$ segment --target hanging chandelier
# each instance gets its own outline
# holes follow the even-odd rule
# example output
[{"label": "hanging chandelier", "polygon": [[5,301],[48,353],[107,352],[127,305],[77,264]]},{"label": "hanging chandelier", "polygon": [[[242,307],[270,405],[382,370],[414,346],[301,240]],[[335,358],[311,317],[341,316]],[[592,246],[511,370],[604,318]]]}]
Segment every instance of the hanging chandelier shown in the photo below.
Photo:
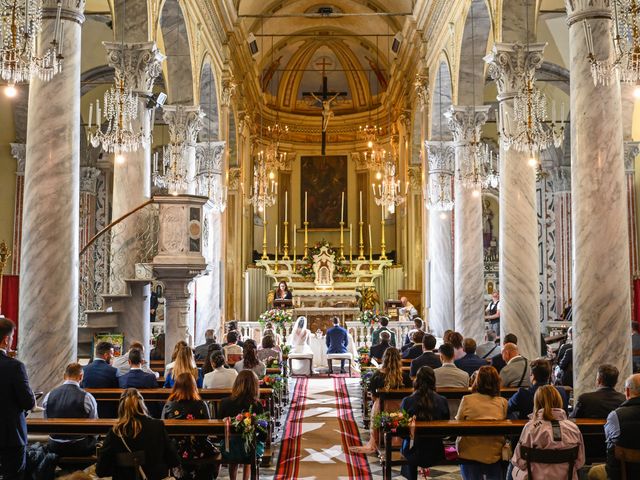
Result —
[{"label": "hanging chandelier", "polygon": [[400,183],[400,180],[396,178],[396,168],[393,162],[389,161],[385,163],[380,184],[372,184],[373,195],[376,205],[385,207],[392,215],[395,212],[396,206],[400,205],[405,202],[408,190],[409,182],[406,182],[405,188],[403,194]]},{"label": "hanging chandelier", "polygon": [[[136,151],[140,147],[149,143],[149,138],[140,127],[138,131],[134,131],[133,124],[138,115],[138,95],[134,94],[130,86],[125,86],[124,80],[121,75],[116,74],[115,84],[105,93],[103,102],[105,127],[103,127],[102,111],[99,100],[96,100],[96,125],[92,131],[93,104],[90,105],[88,127],[91,145],[96,148],[101,144],[103,151],[116,154],[116,162],[120,163],[124,162],[123,153]],[[167,159],[172,155],[168,152]]]},{"label": "hanging chandelier", "polygon": [[275,180],[275,172],[269,168],[265,160],[264,151],[258,153],[254,167],[254,176],[251,195],[247,202],[253,205],[259,212],[263,212],[266,208],[276,204],[278,189],[278,184]]},{"label": "hanging chandelier", "polygon": [[159,166],[159,157],[157,151],[154,155],[154,171],[152,178],[154,185],[160,188],[164,188],[172,195],[176,195],[186,192],[190,179],[188,178],[183,146],[179,144],[170,144],[163,147],[162,154],[162,159]]},{"label": "hanging chandelier", "polygon": [[449,141],[425,141],[425,146],[428,157],[429,171],[426,189],[424,194],[428,209],[438,211],[452,211],[454,204],[454,193],[453,189],[455,154],[455,147],[453,142]]},{"label": "hanging chandelier", "polygon": [[267,136],[269,140],[264,150],[260,152],[269,169],[276,171],[285,167],[287,159],[287,152],[280,151],[280,142],[288,135],[289,127],[285,125],[281,125],[276,119],[276,123],[267,127]]},{"label": "hanging chandelier", "polygon": [[506,150],[513,148],[520,152],[528,152],[532,158],[536,154],[553,146],[559,149],[564,139],[564,126],[562,122],[564,115],[564,106],[563,104],[560,122],[556,117],[555,104],[553,105],[551,123],[547,126],[547,101],[545,95],[535,86],[533,78],[528,78],[523,88],[517,93],[514,99],[513,119],[509,116],[507,112],[501,113],[502,117],[498,128],[502,143]]},{"label": "hanging chandelier", "polygon": [[62,5],[58,1],[53,38],[49,45],[40,56],[37,51],[38,37],[42,29],[42,0],[0,0],[0,77],[12,87],[17,83],[30,81],[34,75],[44,81],[48,81],[62,69],[63,57],[61,53],[62,49],[63,29],[60,18]]},{"label": "hanging chandelier", "polygon": [[475,195],[479,195],[482,189],[491,188],[497,188],[499,185],[498,160],[493,153],[487,144],[478,141],[474,141],[464,147],[461,164],[457,171],[458,179],[464,187],[472,190]]},{"label": "hanging chandelier", "polygon": [[599,60],[595,57],[591,27],[585,19],[583,23],[588,53],[587,57],[590,63],[594,84],[608,85],[619,73],[619,79],[624,83],[636,85],[636,96],[640,95],[640,53],[640,2],[636,0],[611,0],[614,14],[612,29],[613,44],[615,55],[613,59]]},{"label": "hanging chandelier", "polygon": [[227,203],[227,188],[222,174],[223,166],[223,158],[226,142],[220,141],[218,142],[207,142],[203,144],[199,144],[196,150],[196,173],[195,182],[197,194],[208,197],[211,203],[213,210],[220,213],[225,210]]}]

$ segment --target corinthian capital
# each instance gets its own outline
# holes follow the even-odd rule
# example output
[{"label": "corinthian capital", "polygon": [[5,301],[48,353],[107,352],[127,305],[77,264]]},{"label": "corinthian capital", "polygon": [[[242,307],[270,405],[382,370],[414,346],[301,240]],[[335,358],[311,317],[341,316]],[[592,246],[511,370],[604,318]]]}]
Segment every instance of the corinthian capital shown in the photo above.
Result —
[{"label": "corinthian capital", "polygon": [[481,138],[481,128],[487,120],[489,111],[491,107],[490,105],[483,105],[481,106],[451,106],[449,111],[443,113],[448,120],[448,125],[452,132],[454,140],[458,146],[465,145],[470,142]]},{"label": "corinthian capital", "polygon": [[109,66],[115,68],[117,76],[124,79],[125,83],[132,88],[135,92],[147,94],[151,92],[154,80],[161,74],[161,64],[165,57],[158,49],[154,42],[131,43],[102,42],[107,51],[107,59]]},{"label": "corinthian capital", "polygon": [[203,125],[203,119],[205,115],[198,106],[166,105],[163,108],[163,120],[168,124],[170,142],[176,144],[185,144],[189,146],[195,145],[198,133],[201,129]]},{"label": "corinthian capital", "polygon": [[625,171],[629,173],[633,172],[635,169],[635,161],[636,157],[640,154],[640,142],[634,141],[625,141],[624,144],[624,155]]},{"label": "corinthian capital", "polygon": [[498,100],[504,100],[512,97],[528,83],[534,77],[535,71],[542,64],[543,56],[543,51],[546,44],[541,43],[531,44],[527,46],[517,43],[496,43],[490,53],[484,57],[485,62],[489,64],[489,74],[496,83],[498,92]]},{"label": "corinthian capital", "polygon": [[568,17],[567,22],[571,25],[574,23],[590,18],[612,18],[612,0],[565,0],[566,8]]},{"label": "corinthian capital", "polygon": [[416,79],[414,83],[414,87],[420,107],[420,110],[423,111],[428,106],[429,100],[429,83],[428,85],[429,78],[427,73],[420,73],[416,75]]},{"label": "corinthian capital", "polygon": [[16,174],[20,176],[24,175],[25,168],[26,152],[26,144],[22,143],[11,143],[11,155],[16,159],[17,163]]}]

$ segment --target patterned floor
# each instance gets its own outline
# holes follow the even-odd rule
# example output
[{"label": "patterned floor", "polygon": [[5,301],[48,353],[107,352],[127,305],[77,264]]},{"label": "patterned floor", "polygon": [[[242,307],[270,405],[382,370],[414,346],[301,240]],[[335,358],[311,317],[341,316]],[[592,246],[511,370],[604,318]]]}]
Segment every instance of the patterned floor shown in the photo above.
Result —
[{"label": "patterned floor", "polygon": [[[336,475],[332,476],[329,472],[336,471],[327,467],[345,462],[345,456],[340,447],[341,443],[340,433],[337,429],[327,428],[318,428],[326,438],[326,442],[321,442],[328,446],[316,452],[301,452],[301,462],[312,462],[317,463],[317,475],[309,475],[310,468],[304,468],[304,475],[295,478],[310,480],[329,480],[335,477],[338,480],[349,480],[349,476]],[[363,428],[362,423],[359,378],[346,378],[346,384],[351,402],[352,411],[363,443],[368,442],[368,431]],[[436,478],[440,480],[461,480],[458,467],[439,467],[431,470],[431,478]],[[281,441],[282,431],[280,431],[278,440],[274,446],[273,460],[271,466],[261,468],[260,478],[264,480],[270,480],[274,479]],[[371,474],[371,480],[382,480],[382,468],[374,456],[367,457]],[[331,381],[325,376],[318,378],[312,378],[308,380],[309,390],[316,391],[326,390],[326,383]],[[311,417],[318,416],[318,406],[312,403],[309,410],[305,411],[304,418],[304,425],[309,425],[305,430],[310,428],[317,420]],[[335,413],[323,411],[321,416],[328,418],[334,417]],[[223,469],[219,478],[223,480],[228,480],[227,471]],[[401,479],[400,471],[398,467],[394,471],[394,478]],[[294,392],[295,380],[291,380],[290,387],[290,392]]]}]

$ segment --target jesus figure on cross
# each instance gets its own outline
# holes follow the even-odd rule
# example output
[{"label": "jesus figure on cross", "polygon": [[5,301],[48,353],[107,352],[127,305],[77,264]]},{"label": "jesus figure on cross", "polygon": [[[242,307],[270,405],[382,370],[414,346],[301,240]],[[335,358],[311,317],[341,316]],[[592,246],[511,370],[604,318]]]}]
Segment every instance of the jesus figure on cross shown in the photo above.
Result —
[{"label": "jesus figure on cross", "polygon": [[330,119],[334,116],[334,112],[331,109],[331,104],[337,97],[341,95],[341,93],[337,93],[330,98],[325,100],[317,96],[312,92],[310,92],[311,96],[317,101],[321,103],[323,111],[322,112],[323,121],[322,126],[322,131],[326,133]]}]

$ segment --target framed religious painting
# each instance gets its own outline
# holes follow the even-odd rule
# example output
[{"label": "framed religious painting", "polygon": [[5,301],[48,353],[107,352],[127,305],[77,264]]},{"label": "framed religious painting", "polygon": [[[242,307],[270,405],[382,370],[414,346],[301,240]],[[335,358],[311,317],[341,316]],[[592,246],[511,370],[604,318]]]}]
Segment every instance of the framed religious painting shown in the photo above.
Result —
[{"label": "framed religious painting", "polygon": [[110,333],[106,332],[104,333],[95,333],[94,335],[92,349],[93,354],[92,358],[96,357],[95,349],[98,343],[104,341],[109,342],[113,345],[115,358],[121,355],[123,351],[124,345],[124,335],[120,333]]},{"label": "framed religious painting", "polygon": [[[310,230],[319,229],[338,229],[339,225],[341,212],[342,192],[347,192],[348,164],[348,156],[301,156],[301,212],[304,212],[304,193],[307,192],[307,213]],[[348,210],[346,196],[345,195],[345,222],[348,226],[347,214]]]}]

